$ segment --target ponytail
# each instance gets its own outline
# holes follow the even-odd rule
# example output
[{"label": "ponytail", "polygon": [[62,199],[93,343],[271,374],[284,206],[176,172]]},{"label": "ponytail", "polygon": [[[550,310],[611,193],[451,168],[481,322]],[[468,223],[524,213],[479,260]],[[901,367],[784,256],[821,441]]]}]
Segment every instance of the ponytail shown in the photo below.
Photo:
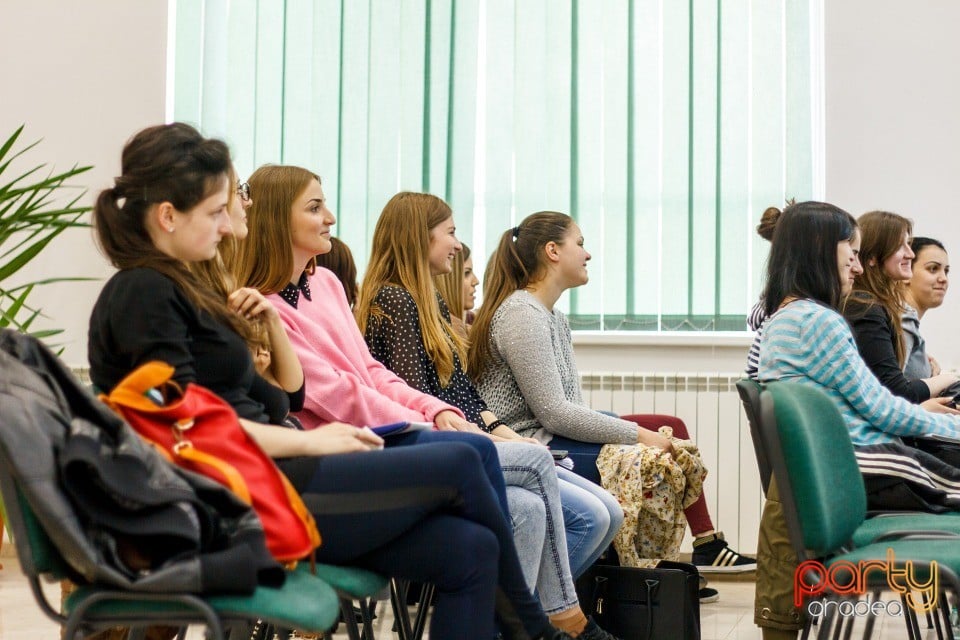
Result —
[{"label": "ponytail", "polygon": [[490,334],[493,317],[499,308],[512,293],[537,281],[545,275],[544,248],[548,242],[561,243],[574,221],[568,215],[556,212],[545,211],[529,215],[519,225],[502,233],[496,251],[491,255],[484,274],[483,293],[483,303],[476,315],[471,332],[471,340],[468,356],[468,375],[478,383],[490,359]]}]

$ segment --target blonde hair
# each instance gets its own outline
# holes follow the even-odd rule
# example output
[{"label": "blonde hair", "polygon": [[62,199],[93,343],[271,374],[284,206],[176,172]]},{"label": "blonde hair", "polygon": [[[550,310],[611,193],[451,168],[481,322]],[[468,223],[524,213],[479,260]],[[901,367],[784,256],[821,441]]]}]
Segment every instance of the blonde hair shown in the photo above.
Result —
[{"label": "blonde hair", "polygon": [[452,212],[448,204],[433,194],[402,192],[394,196],[385,206],[375,227],[368,264],[354,312],[361,332],[365,334],[367,327],[373,323],[392,321],[373,301],[383,285],[395,285],[403,288],[412,296],[418,308],[419,323],[426,352],[434,364],[442,387],[447,387],[455,369],[455,355],[465,362],[466,349],[463,341],[441,314],[434,282],[429,269],[430,230],[451,217]]},{"label": "blonde hair", "polygon": [[479,381],[490,357],[490,328],[494,314],[507,298],[514,292],[542,279],[546,271],[546,260],[544,248],[549,242],[562,243],[573,222],[570,216],[557,212],[544,211],[529,215],[517,226],[503,233],[496,249],[490,258],[484,273],[483,292],[483,303],[476,315],[471,332],[472,337],[468,357],[468,372],[473,381]]},{"label": "blonde hair", "polygon": [[[295,202],[313,180],[321,181],[319,176],[302,167],[277,165],[264,165],[256,170],[248,179],[254,202],[247,211],[248,237],[243,243],[238,243],[234,264],[229,265],[240,285],[253,287],[266,295],[279,292],[286,287],[294,270],[292,240],[292,209]],[[305,268],[311,274],[315,267],[314,259]]]},{"label": "blonde hair", "polygon": [[450,273],[433,276],[435,286],[448,308],[452,316],[462,320],[464,316],[464,300],[463,293],[464,271],[464,264],[470,257],[471,252],[469,246],[461,242],[462,250],[457,253],[452,263],[452,269]]}]

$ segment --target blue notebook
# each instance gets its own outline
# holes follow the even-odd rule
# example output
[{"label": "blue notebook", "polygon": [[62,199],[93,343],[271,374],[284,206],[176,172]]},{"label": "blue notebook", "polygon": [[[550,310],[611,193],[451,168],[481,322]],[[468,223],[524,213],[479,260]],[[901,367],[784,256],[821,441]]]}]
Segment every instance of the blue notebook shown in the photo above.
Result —
[{"label": "blue notebook", "polygon": [[423,422],[411,422],[404,421],[372,427],[371,429],[378,435],[382,437],[386,437],[415,431],[428,430],[432,430],[434,427],[433,423]]}]

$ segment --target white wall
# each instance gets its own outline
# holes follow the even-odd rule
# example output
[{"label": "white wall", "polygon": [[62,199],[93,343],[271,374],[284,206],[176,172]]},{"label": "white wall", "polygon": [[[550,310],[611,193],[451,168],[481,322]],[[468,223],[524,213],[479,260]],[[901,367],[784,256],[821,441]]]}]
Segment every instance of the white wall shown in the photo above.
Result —
[{"label": "white wall", "polygon": [[[960,178],[960,82],[957,75],[960,47],[955,28],[960,22],[960,3],[937,0],[846,0],[825,2],[826,83],[826,198],[856,215],[875,209],[886,209],[914,219],[914,233],[939,238],[953,254],[955,262],[960,266],[960,217],[956,216]],[[955,290],[940,309],[931,312],[923,319],[922,328],[930,352],[945,366],[960,367],[960,342],[956,336],[956,321],[960,307],[960,290]]]},{"label": "white wall", "polygon": [[[937,0],[847,0],[825,3],[826,127],[826,197],[855,214],[880,206],[914,218],[917,233],[939,237],[960,256],[960,218],[951,214],[960,168],[960,155],[954,151],[960,141],[960,85],[956,81],[955,62],[960,59],[960,43],[952,32],[960,20],[960,3]],[[58,0],[4,2],[0,24],[0,73],[6,82],[0,102],[0,136],[25,121],[27,139],[46,138],[32,159],[49,161],[63,169],[77,162],[96,167],[83,181],[93,194],[118,173],[121,144],[138,128],[163,121],[165,96],[166,0],[89,0],[80,11],[67,11]],[[577,339],[578,359],[582,370],[737,371],[742,365],[746,341],[646,343],[632,346],[589,339]],[[67,328],[65,358],[70,365],[86,364],[86,319],[102,282],[52,286],[35,297],[51,317],[48,325]],[[62,239],[28,274],[32,279],[59,274],[107,276],[111,271],[94,248],[88,231],[77,231]],[[953,293],[944,307],[925,317],[923,327],[932,351],[945,365],[960,366],[960,341],[951,340],[951,321],[960,309],[960,293]]]},{"label": "white wall", "polygon": [[[96,167],[80,177],[77,182],[89,190],[85,201],[91,204],[98,190],[111,185],[113,176],[118,175],[122,144],[137,129],[163,121],[165,96],[166,0],[92,0],[75,5],[55,0],[17,0],[3,3],[0,13],[0,76],[4,81],[0,103],[0,135],[4,140],[19,124],[27,124],[21,140],[45,139],[28,157],[27,164],[49,163],[61,171],[77,164]],[[103,280],[87,283],[55,284],[34,292],[33,302],[39,304],[49,317],[44,326],[65,328],[63,357],[70,365],[86,365],[86,329],[92,306]],[[58,276],[107,276],[113,271],[94,247],[89,229],[67,231],[36,260],[25,277],[30,280]]]}]

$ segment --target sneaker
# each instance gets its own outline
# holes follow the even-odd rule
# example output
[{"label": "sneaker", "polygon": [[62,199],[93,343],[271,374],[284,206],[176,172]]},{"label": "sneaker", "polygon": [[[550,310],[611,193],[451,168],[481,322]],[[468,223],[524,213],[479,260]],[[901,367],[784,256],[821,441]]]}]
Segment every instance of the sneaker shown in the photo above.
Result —
[{"label": "sneaker", "polygon": [[738,553],[729,547],[721,531],[713,534],[694,540],[693,547],[692,562],[701,573],[738,573],[756,570],[756,560]]},{"label": "sneaker", "polygon": [[719,600],[719,593],[716,589],[708,587],[703,587],[699,589],[699,600],[700,604],[704,604],[716,602]]},{"label": "sneaker", "polygon": [[587,616],[587,624],[582,632],[577,636],[577,640],[618,640],[620,639],[598,626],[591,616]]}]

